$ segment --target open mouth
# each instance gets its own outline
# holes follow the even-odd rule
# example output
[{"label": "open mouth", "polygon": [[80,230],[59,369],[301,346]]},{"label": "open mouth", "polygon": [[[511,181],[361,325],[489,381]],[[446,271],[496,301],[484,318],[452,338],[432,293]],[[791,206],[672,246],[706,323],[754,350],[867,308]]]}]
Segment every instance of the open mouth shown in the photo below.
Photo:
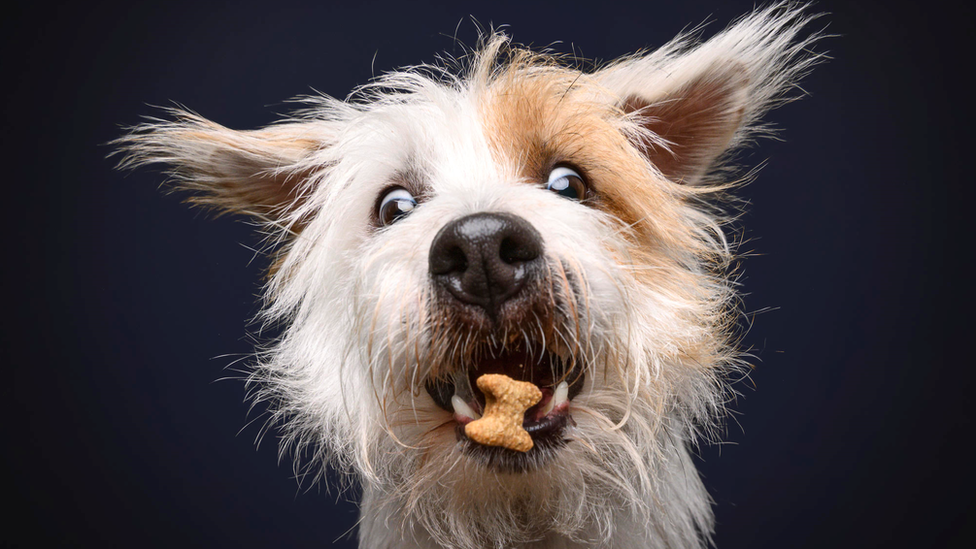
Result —
[{"label": "open mouth", "polygon": [[558,354],[543,350],[532,353],[520,348],[506,349],[491,353],[445,380],[428,380],[425,388],[437,404],[454,415],[460,437],[465,437],[463,426],[481,417],[485,407],[485,396],[477,389],[476,380],[484,374],[503,374],[515,380],[531,382],[543,393],[541,400],[525,412],[522,426],[536,442],[550,442],[556,440],[563,429],[571,419],[569,402],[583,390],[584,369],[580,358],[561,358]]}]

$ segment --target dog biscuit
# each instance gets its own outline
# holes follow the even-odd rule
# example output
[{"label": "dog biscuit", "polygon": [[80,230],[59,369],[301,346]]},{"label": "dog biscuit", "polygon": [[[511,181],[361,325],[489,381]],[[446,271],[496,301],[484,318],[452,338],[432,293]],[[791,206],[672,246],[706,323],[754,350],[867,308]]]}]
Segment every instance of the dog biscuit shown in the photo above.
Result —
[{"label": "dog biscuit", "polygon": [[484,374],[477,379],[477,386],[485,394],[486,402],[483,417],[465,425],[465,434],[474,441],[487,446],[498,446],[525,453],[533,447],[532,437],[522,427],[525,412],[540,401],[542,397],[541,391],[532,383],[514,380],[502,374]]}]

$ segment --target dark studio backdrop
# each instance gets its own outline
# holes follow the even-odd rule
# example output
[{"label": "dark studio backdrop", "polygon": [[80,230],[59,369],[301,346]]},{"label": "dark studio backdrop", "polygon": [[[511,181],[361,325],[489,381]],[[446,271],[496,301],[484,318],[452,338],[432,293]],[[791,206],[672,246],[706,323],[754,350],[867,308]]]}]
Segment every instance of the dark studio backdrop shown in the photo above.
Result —
[{"label": "dark studio backdrop", "polygon": [[[251,249],[258,241],[247,224],[193,210],[161,192],[159,171],[115,172],[105,143],[173,100],[235,130],[263,126],[291,108],[283,100],[315,89],[338,98],[383,71],[434,59],[437,52],[460,53],[451,35],[471,45],[476,32],[469,15],[486,24],[507,24],[516,41],[604,60],[665,42],[682,29],[709,19],[708,36],[754,7],[752,1],[532,2],[280,2],[205,2],[45,4],[7,9],[3,18],[5,259],[7,301],[3,318],[4,496],[7,504],[0,543],[12,547],[355,547],[356,497],[296,483],[287,456],[280,460],[274,431],[255,449],[263,418],[259,409],[249,414],[241,375],[225,368],[252,349],[247,320],[256,313],[265,260]],[[810,96],[771,113],[783,141],[764,140],[744,158],[750,166],[769,160],[758,179],[741,191],[750,204],[739,235],[749,239],[742,283],[747,311],[758,313],[744,343],[759,357],[750,381],[739,383],[725,444],[700,448],[700,469],[716,504],[718,548],[963,547],[972,508],[972,422],[965,409],[973,362],[948,351],[972,329],[963,293],[950,283],[948,255],[969,256],[973,245],[950,244],[950,206],[961,203],[973,180],[962,164],[972,157],[970,90],[962,81],[971,71],[972,10],[962,4],[822,1],[817,6],[834,37],[818,45],[834,58],[802,82]]]}]

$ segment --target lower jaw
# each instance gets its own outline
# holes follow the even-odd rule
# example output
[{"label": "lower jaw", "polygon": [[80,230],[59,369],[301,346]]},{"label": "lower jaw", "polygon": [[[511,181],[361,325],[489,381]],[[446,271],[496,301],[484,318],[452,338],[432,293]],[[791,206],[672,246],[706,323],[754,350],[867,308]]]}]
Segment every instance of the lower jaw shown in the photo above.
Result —
[{"label": "lower jaw", "polygon": [[[526,474],[550,465],[557,455],[570,441],[562,436],[563,428],[539,438],[533,437],[533,448],[526,452],[516,451],[501,447],[481,445],[467,438],[464,434],[464,425],[458,424],[455,429],[463,453],[483,467],[496,473],[505,474]],[[565,421],[572,423],[572,418],[568,415],[563,417]]]},{"label": "lower jaw", "polygon": [[473,419],[455,414],[455,433],[464,453],[484,466],[498,473],[526,473],[550,463],[556,455],[569,441],[564,435],[565,428],[576,424],[569,412],[569,400],[555,407],[549,415],[536,420],[526,420],[523,424],[523,428],[532,437],[533,447],[525,452],[507,449],[503,447],[483,445],[472,440],[465,435],[465,427]]}]

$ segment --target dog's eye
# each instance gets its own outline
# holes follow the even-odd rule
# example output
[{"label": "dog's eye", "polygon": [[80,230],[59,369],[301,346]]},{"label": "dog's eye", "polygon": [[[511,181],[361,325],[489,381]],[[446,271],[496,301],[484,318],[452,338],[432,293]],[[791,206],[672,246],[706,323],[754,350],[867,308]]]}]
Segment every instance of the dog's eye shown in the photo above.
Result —
[{"label": "dog's eye", "polygon": [[586,197],[587,188],[583,179],[577,172],[570,168],[564,166],[560,166],[555,168],[550,172],[546,188],[555,192],[561,196],[578,201]]},{"label": "dog's eye", "polygon": [[399,187],[391,190],[386,193],[381,200],[377,209],[377,216],[381,226],[388,226],[409,214],[416,207],[417,202],[411,193],[405,189]]}]

